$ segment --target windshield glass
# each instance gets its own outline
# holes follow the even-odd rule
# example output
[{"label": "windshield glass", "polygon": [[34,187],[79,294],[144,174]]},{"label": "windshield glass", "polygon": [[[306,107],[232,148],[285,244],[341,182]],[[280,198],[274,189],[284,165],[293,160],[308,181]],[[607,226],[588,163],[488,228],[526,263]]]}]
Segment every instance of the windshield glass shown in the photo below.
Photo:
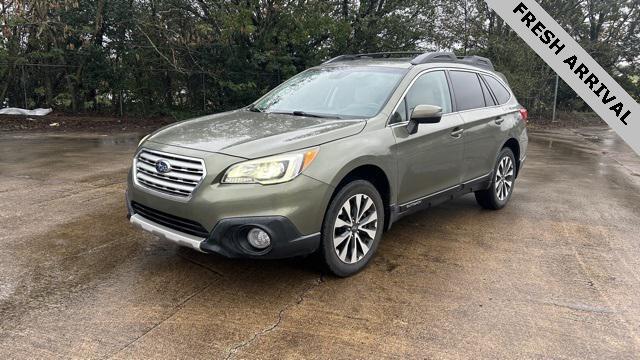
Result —
[{"label": "windshield glass", "polygon": [[375,67],[328,67],[316,69],[310,69],[295,76],[273,91],[253,106],[254,110],[272,113],[289,113],[297,115],[311,115],[341,118],[356,118],[373,117],[382,109],[393,91],[406,72],[406,69]]}]

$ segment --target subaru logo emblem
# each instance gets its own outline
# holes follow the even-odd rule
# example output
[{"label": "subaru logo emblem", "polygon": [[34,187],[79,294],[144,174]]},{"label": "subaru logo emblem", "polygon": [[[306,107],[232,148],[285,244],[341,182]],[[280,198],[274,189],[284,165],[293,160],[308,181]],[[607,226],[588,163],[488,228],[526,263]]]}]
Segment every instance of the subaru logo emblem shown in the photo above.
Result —
[{"label": "subaru logo emblem", "polygon": [[158,160],[155,166],[157,172],[162,174],[171,171],[171,165],[165,160]]}]

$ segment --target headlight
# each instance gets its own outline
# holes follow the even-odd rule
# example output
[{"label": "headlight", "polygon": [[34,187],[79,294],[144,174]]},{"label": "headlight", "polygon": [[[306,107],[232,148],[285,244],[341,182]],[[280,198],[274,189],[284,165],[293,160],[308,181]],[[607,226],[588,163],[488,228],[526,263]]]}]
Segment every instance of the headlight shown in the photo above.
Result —
[{"label": "headlight", "polygon": [[138,145],[138,148],[141,144],[142,146],[142,143],[152,134],[149,134],[147,135],[141,139]]},{"label": "headlight", "polygon": [[221,183],[232,184],[250,184],[257,183],[265,185],[287,182],[295,178],[310,165],[317,155],[319,150],[318,147],[304,152],[279,155],[260,159],[247,161],[234,165],[228,169],[223,178]]}]

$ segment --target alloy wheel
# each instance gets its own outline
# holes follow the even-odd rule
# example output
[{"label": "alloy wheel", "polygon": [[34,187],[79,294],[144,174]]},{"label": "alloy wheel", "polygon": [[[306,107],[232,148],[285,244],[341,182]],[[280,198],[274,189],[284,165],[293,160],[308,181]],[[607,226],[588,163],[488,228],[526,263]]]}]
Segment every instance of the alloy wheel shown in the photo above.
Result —
[{"label": "alloy wheel", "polygon": [[512,159],[508,156],[504,156],[499,163],[496,173],[495,182],[495,189],[498,200],[503,201],[507,199],[513,187],[514,175],[514,168]]},{"label": "alloy wheel", "polygon": [[359,261],[369,252],[378,231],[378,219],[377,210],[374,201],[368,196],[364,194],[358,194],[349,198],[343,205],[338,213],[335,222],[333,236],[333,242],[335,251],[339,259],[343,262],[349,264],[353,264]]}]

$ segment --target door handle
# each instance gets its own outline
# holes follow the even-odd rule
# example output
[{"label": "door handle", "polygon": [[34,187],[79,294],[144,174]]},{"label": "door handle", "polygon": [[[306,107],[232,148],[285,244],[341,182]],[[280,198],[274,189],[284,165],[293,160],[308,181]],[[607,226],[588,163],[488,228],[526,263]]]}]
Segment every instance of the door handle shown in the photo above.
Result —
[{"label": "door handle", "polygon": [[497,118],[495,121],[496,124],[499,125],[503,123],[505,119],[503,118]]},{"label": "door handle", "polygon": [[465,130],[460,128],[456,128],[451,132],[451,136],[454,138],[460,138],[462,135],[464,131]]}]

